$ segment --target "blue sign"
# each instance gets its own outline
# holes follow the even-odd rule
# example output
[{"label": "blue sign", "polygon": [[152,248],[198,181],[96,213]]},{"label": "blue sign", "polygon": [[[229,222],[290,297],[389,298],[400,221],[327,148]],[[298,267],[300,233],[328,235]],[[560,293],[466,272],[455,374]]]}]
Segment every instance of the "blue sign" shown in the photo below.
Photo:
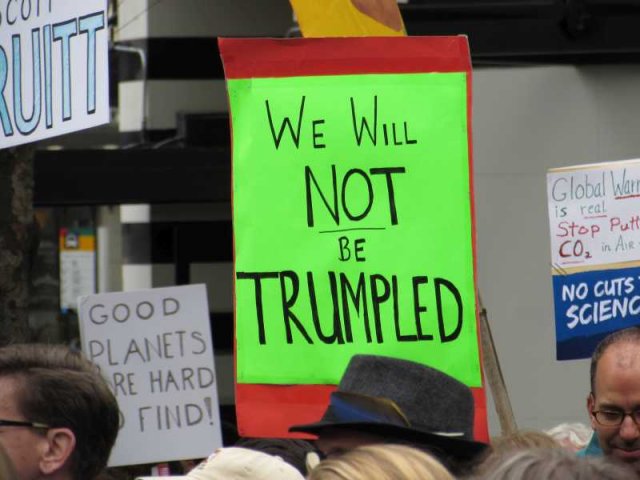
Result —
[{"label": "blue sign", "polygon": [[597,343],[610,333],[634,325],[640,324],[640,267],[618,269],[595,270],[565,275],[553,275],[553,285],[556,326],[557,360],[581,359],[590,357]]}]

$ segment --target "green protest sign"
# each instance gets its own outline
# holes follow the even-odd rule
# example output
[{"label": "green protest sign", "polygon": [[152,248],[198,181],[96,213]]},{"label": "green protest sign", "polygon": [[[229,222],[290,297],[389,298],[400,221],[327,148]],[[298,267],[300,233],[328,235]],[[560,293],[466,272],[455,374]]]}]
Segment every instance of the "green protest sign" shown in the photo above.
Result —
[{"label": "green protest sign", "polygon": [[351,356],[356,353],[374,353],[413,360],[439,368],[471,386],[481,386],[476,320],[467,124],[467,82],[466,73],[411,73],[236,79],[227,79],[233,125],[233,212],[234,216],[237,371],[237,383],[270,384],[336,384]]}]

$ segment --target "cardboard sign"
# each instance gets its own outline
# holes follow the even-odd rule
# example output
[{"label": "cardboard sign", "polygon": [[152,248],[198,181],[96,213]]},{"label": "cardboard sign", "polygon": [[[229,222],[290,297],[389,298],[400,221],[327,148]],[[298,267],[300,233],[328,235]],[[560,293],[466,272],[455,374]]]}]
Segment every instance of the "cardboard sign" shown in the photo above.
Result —
[{"label": "cardboard sign", "polygon": [[[465,37],[407,38],[248,40],[222,39],[220,45],[226,72],[233,132],[233,207],[234,211],[237,391],[239,424],[243,429],[242,392],[245,385],[336,385],[354,353],[379,354],[412,360],[438,368],[475,388],[482,386],[478,352],[469,141],[469,55]],[[273,414],[274,404],[267,400],[276,433],[287,434]],[[296,422],[287,405],[288,425]]]},{"label": "cardboard sign", "polygon": [[121,413],[121,428],[109,462],[109,466],[116,466],[205,457],[222,445],[215,370],[205,285],[192,285],[122,293],[112,293],[86,296],[79,299],[82,348],[89,359],[99,365],[116,396]]},{"label": "cardboard sign", "polygon": [[553,169],[547,175],[554,298],[557,345],[557,359],[562,360],[590,357],[597,343],[609,333],[633,325],[640,324],[640,200],[640,160],[622,161]]},{"label": "cardboard sign", "polygon": [[316,0],[289,0],[292,6],[304,37],[379,36],[402,36],[406,33],[397,0],[324,0],[320,2]]},{"label": "cardboard sign", "polygon": [[0,0],[0,148],[23,144],[103,124],[109,121],[109,97],[107,0]]}]

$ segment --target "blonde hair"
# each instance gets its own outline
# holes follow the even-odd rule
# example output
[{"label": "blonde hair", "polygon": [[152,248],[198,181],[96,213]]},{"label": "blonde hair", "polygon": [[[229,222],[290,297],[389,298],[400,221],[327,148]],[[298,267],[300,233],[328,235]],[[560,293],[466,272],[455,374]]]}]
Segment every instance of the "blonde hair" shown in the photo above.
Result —
[{"label": "blonde hair", "polygon": [[418,449],[404,445],[390,444],[377,444],[358,447],[338,457],[328,459],[320,462],[311,472],[307,480],[454,480],[454,478],[440,462],[430,455]]}]

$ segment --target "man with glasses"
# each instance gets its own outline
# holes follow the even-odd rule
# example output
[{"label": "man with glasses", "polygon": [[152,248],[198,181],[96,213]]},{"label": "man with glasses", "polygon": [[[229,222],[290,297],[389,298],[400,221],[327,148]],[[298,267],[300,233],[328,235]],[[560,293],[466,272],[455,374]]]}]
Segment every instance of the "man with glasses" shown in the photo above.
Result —
[{"label": "man with glasses", "polygon": [[17,344],[0,348],[0,444],[6,451],[17,471],[19,480],[49,479],[54,480],[90,480],[97,476],[105,466],[119,429],[119,412],[116,399],[95,366],[78,353],[63,346],[36,344]]},{"label": "man with glasses", "polygon": [[590,373],[591,391],[587,399],[587,406],[593,428],[595,433],[589,445],[578,455],[604,455],[613,457],[632,465],[640,474],[640,327],[632,327],[612,333],[599,343],[592,356]]}]

